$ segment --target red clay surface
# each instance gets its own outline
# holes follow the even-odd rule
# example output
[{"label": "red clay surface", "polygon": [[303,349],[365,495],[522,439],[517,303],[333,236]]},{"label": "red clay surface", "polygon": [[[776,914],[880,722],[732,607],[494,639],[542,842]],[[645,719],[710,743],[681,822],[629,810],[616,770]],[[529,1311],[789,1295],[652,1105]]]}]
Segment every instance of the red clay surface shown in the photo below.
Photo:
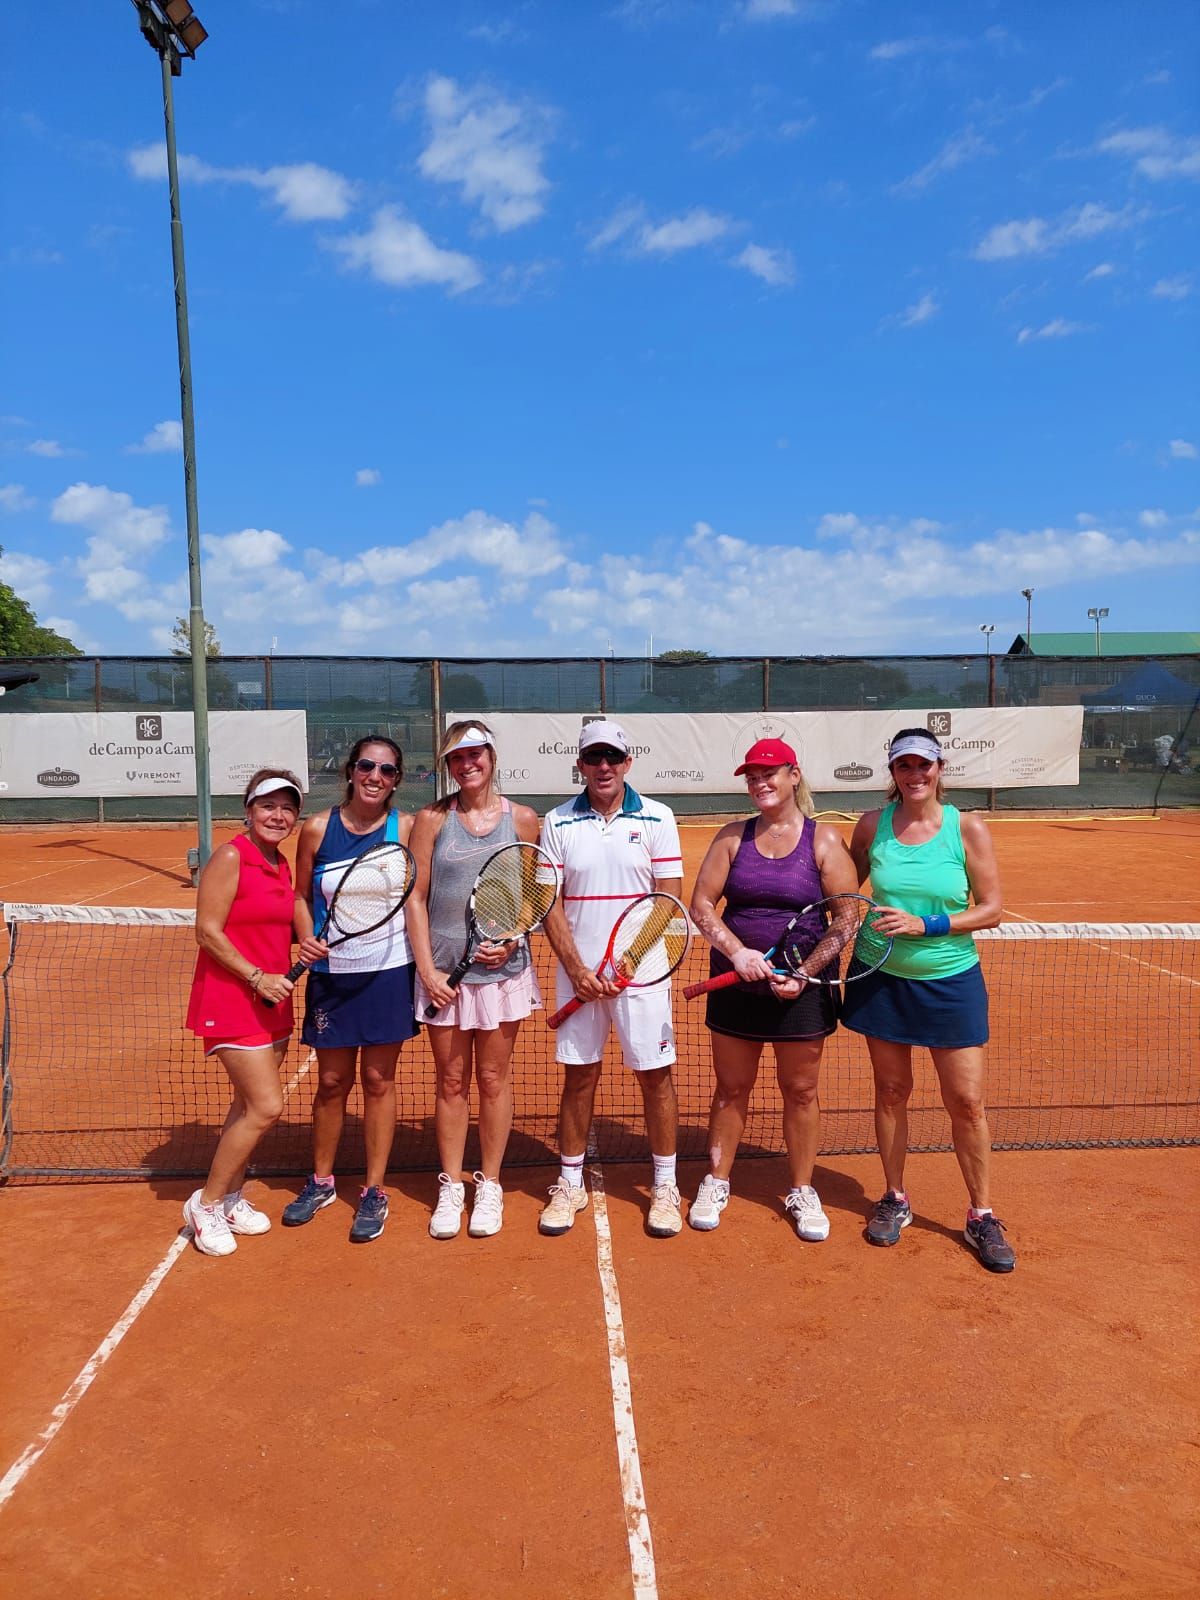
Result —
[{"label": "red clay surface", "polygon": [[[914,1156],[908,1177],[918,1219],[895,1250],[868,1249],[860,1231],[880,1180],[874,1157],[824,1157],[816,1178],[833,1225],[826,1244],[801,1245],[778,1214],[785,1174],[779,1160],[742,1161],[721,1229],[662,1242],[645,1236],[643,1168],[609,1166],[605,1175],[642,1467],[662,1600],[774,1596],[1151,1600],[1200,1593],[1195,1537],[1198,1294],[1188,1225],[1200,1172],[1197,1150],[1009,1152],[996,1156],[995,1195],[1021,1259],[1012,1277],[990,1277],[960,1240],[964,1199],[952,1156]],[[512,1170],[502,1235],[435,1245],[424,1232],[434,1186],[428,1174],[394,1174],[389,1228],[372,1247],[348,1245],[349,1203],[328,1209],[306,1230],[275,1230],[221,1262],[187,1251],[0,1515],[0,1590],[25,1597],[414,1596],[603,1600],[632,1593],[591,1209],[565,1240],[540,1239],[535,1220],[552,1170]],[[7,1403],[0,1411],[0,1473],[43,1431],[56,1404],[169,1246],[189,1183],[159,1182],[4,1190],[0,1261],[8,1302],[0,1339]],[[1007,905],[1015,917],[1200,921],[1200,818],[995,823]],[[180,871],[187,831],[91,829],[50,839],[39,830],[5,830],[0,863],[6,898],[190,905]],[[275,1222],[294,1186],[271,1181],[252,1188]],[[689,876],[706,838],[688,829]],[[689,1194],[703,1171],[693,1162],[680,1175]]]}]

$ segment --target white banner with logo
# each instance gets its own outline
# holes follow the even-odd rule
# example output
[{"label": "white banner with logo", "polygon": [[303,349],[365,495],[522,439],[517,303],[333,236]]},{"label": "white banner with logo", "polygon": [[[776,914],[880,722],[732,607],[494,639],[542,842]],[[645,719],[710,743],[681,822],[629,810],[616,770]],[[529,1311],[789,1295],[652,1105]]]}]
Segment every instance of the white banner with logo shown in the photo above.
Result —
[{"label": "white banner with logo", "polygon": [[[1037,708],[987,708],[755,714],[628,714],[617,718],[630,740],[634,756],[629,781],[648,794],[732,793],[742,786],[732,774],[751,745],[761,738],[782,738],[794,748],[810,788],[821,793],[887,788],[886,752],[889,740],[900,727],[922,727],[935,734],[945,751],[947,783],[958,787],[995,788],[1078,785],[1082,706]],[[531,794],[564,794],[582,782],[574,761],[581,723],[597,719],[593,715],[487,712],[486,720],[497,736],[501,781],[510,791]],[[447,723],[468,714],[446,712]]]},{"label": "white banner with logo", "polygon": [[[196,795],[193,718],[190,712],[129,712],[0,714],[0,796],[15,798],[45,797],[57,793],[88,797],[119,797],[155,794],[186,796]],[[241,794],[250,776],[261,766],[276,766],[291,769],[308,788],[306,713],[301,710],[278,711],[213,711],[209,718],[211,791],[218,795]]]}]

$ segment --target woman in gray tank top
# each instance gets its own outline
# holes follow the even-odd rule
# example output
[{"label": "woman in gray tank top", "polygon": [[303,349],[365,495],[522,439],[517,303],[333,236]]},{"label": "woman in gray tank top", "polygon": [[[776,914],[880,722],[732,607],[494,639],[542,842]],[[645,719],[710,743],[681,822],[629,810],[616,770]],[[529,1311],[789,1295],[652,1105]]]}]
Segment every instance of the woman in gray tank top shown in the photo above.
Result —
[{"label": "woman in gray tank top", "polygon": [[[465,1202],[464,1154],[469,1125],[471,1076],[478,1084],[481,1170],[474,1174],[475,1193],[468,1232],[478,1238],[500,1231],[503,1207],[500,1171],[512,1123],[513,1101],[509,1068],[521,1021],[541,1004],[527,939],[501,945],[483,944],[458,989],[450,989],[446,979],[466,950],[469,895],[480,869],[494,852],[509,843],[538,841],[539,821],[531,807],[510,804],[495,788],[496,750],[493,733],[478,719],[451,724],[438,754],[458,792],[423,809],[415,820],[410,844],[418,866],[418,880],[406,908],[408,931],[418,971],[416,1012],[427,1024],[437,1075],[435,1125],[442,1171],[429,1234],[438,1240],[454,1237],[460,1232]],[[423,1016],[429,1005],[439,1008],[434,1018]]]}]

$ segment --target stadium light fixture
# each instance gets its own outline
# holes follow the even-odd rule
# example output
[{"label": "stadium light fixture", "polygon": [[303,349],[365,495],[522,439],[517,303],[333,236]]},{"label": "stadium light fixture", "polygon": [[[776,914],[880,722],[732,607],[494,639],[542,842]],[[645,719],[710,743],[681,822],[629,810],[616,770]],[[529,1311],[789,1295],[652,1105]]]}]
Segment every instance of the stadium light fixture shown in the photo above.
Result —
[{"label": "stadium light fixture", "polygon": [[1095,653],[1098,658],[1101,654],[1101,620],[1109,616],[1109,607],[1093,607],[1088,609],[1087,614],[1090,619],[1094,620],[1095,626]]},{"label": "stadium light fixture", "polygon": [[979,624],[979,630],[985,635],[987,656],[990,658],[991,650],[991,637],[995,630],[995,624]]},{"label": "stadium light fixture", "polygon": [[1025,598],[1027,611],[1026,646],[1028,650],[1032,650],[1032,598],[1035,590],[1031,587],[1021,589],[1021,595]]},{"label": "stadium light fixture", "polygon": [[212,807],[208,721],[206,630],[202,601],[199,518],[196,484],[195,435],[185,267],[171,78],[182,74],[181,56],[192,57],[208,36],[187,0],[132,0],[142,34],[159,58],[161,67],[171,224],[172,259],[180,384],[189,588],[189,625],[198,824],[198,864],[202,867],[212,853]]}]

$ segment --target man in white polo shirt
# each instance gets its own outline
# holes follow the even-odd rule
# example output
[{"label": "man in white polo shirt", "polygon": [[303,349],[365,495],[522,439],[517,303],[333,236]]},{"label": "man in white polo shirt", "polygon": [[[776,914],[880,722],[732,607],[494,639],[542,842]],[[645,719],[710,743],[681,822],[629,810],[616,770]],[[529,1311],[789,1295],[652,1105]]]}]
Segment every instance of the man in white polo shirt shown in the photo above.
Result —
[{"label": "man in white polo shirt", "polygon": [[671,1068],[676,1059],[669,981],[643,989],[624,989],[596,975],[616,916],[634,899],[656,888],[678,896],[682,886],[682,859],[676,820],[669,807],[642,797],[625,779],[632,763],[626,731],[615,721],[600,719],[587,723],[580,733],[578,763],[587,785],[582,793],[551,811],[542,822],[541,846],[560,869],[560,896],[544,926],[558,959],[557,1003],[560,1007],[574,995],[589,1001],[557,1030],[556,1058],[565,1069],[559,1124],[561,1172],[538,1224],[542,1234],[561,1235],[572,1227],[576,1214],[587,1205],[583,1168],[603,1050],[611,1028],[616,1029],[626,1065],[635,1071],[642,1095],[654,1168],[648,1230],[654,1237],[671,1237],[681,1229],[680,1197],[675,1171],[678,1112]]}]

